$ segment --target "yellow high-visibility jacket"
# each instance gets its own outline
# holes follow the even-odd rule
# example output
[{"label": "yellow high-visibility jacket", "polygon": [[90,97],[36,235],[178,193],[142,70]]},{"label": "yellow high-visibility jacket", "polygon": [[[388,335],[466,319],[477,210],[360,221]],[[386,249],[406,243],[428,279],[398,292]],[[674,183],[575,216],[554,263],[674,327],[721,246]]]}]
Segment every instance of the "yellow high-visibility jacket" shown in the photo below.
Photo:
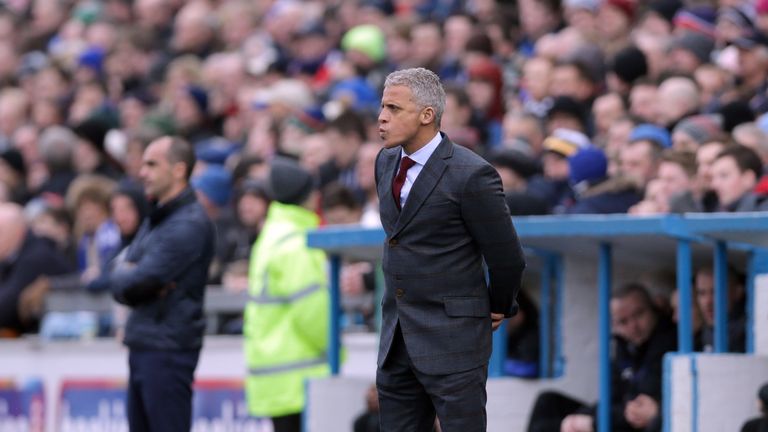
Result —
[{"label": "yellow high-visibility jacket", "polygon": [[324,251],[307,247],[306,232],[320,224],[317,215],[303,207],[273,202],[269,208],[264,226],[252,250],[249,271],[249,298],[244,317],[245,359],[249,370],[245,385],[248,407],[251,415],[263,417],[275,417],[303,412],[305,405],[305,381],[309,378],[326,376],[330,373],[327,358],[329,331],[329,294],[327,286],[326,257]]}]

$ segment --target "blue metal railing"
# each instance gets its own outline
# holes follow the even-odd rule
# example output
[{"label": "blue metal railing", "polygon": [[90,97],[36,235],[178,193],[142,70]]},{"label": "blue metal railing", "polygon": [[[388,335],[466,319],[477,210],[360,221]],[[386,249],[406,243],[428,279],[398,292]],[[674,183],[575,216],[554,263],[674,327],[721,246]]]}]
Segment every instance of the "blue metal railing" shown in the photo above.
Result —
[{"label": "blue metal railing", "polygon": [[[693,348],[692,319],[693,292],[692,283],[692,243],[711,245],[714,250],[713,262],[716,273],[715,304],[716,315],[715,336],[716,350],[727,351],[727,287],[723,280],[727,265],[727,251],[735,245],[748,249],[768,246],[768,218],[765,213],[746,213],[742,214],[673,215],[642,218],[624,215],[519,217],[514,219],[516,229],[524,246],[545,257],[542,278],[542,322],[541,370],[542,376],[559,376],[562,372],[563,362],[560,342],[561,328],[563,277],[563,255],[576,252],[569,248],[576,242],[594,240],[598,254],[599,305],[600,382],[599,421],[601,431],[609,424],[602,416],[609,416],[610,382],[604,375],[611,369],[608,349],[610,342],[610,312],[607,306],[610,300],[611,262],[613,253],[624,246],[623,242],[628,239],[642,239],[644,245],[667,242],[676,245],[677,286],[679,291],[678,348],[680,352],[691,352]],[[331,257],[332,277],[338,279],[341,257],[380,259],[385,236],[383,229],[339,228],[328,227],[309,234],[309,245],[326,250]],[[768,272],[768,260],[762,251],[758,259],[750,260],[747,285],[747,302],[750,309],[753,301],[752,280],[756,272]],[[493,371],[502,370],[505,351],[501,351],[503,332],[494,336]],[[339,345],[338,305],[332,305],[332,344]],[[329,360],[333,371],[339,371],[339,347],[330,348]],[[748,352],[752,352],[751,310],[748,310],[747,341]],[[331,282],[333,304],[338,301],[338,282]],[[554,316],[548,316],[550,310],[554,310]],[[549,307],[554,300],[554,308]]]}]

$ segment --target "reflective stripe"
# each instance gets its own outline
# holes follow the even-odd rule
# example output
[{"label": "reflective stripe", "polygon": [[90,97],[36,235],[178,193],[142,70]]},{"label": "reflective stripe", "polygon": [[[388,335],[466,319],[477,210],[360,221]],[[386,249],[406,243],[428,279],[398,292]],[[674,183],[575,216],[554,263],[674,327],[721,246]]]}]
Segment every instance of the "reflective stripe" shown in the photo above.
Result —
[{"label": "reflective stripe", "polygon": [[259,296],[249,296],[249,300],[257,304],[287,304],[308,296],[322,288],[320,284],[312,284],[292,294],[283,296],[272,296],[266,293],[266,284],[265,288]]},{"label": "reflective stripe", "polygon": [[324,354],[322,357],[318,358],[279,365],[257,368],[249,368],[248,375],[262,375],[279,373],[299,369],[322,365],[327,363],[327,359]]}]

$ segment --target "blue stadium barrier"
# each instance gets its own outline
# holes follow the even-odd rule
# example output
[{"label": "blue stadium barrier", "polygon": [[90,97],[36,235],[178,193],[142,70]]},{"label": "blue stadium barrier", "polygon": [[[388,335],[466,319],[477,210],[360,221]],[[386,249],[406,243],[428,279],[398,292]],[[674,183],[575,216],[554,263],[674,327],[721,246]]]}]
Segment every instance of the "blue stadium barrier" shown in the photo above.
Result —
[{"label": "blue stadium barrier", "polygon": [[[526,252],[546,256],[542,279],[542,305],[562,298],[562,257],[571,254],[584,253],[585,247],[593,247],[598,255],[599,306],[598,329],[600,353],[598,418],[599,432],[607,432],[610,424],[610,369],[609,365],[610,327],[610,302],[612,260],[617,251],[643,251],[653,253],[662,250],[675,250],[680,307],[678,327],[679,353],[691,353],[693,347],[692,316],[692,246],[705,245],[714,249],[713,260],[716,274],[715,295],[716,322],[715,327],[716,351],[721,352],[727,351],[727,300],[725,270],[729,248],[751,252],[748,279],[747,302],[751,304],[753,294],[749,288],[756,273],[768,271],[768,260],[761,247],[768,246],[768,216],[764,213],[741,213],[737,214],[695,214],[642,217],[623,215],[598,215],[515,217],[513,221]],[[326,251],[331,258],[331,274],[336,279],[343,259],[380,260],[386,235],[381,229],[368,229],[352,226],[323,227],[310,233],[308,239],[309,245]],[[555,329],[542,328],[542,338],[549,338],[553,333],[557,339],[542,341],[542,376],[556,376],[563,371],[559,348],[559,322],[556,316],[551,319],[542,319],[542,324],[555,322]],[[332,334],[329,361],[334,372],[339,370],[340,355],[339,334]],[[504,352],[495,344],[489,375],[493,377],[501,375]],[[332,305],[332,321],[338,323],[339,305]],[[330,282],[332,290],[339,290],[338,279]],[[555,315],[561,315],[562,309],[556,302]],[[751,332],[747,342],[749,348],[753,345]],[[333,333],[340,332],[339,326],[331,326]],[[332,294],[333,301],[338,301],[338,292]],[[747,326],[751,330],[752,323],[749,314]],[[554,346],[555,353],[549,351],[549,346]],[[503,335],[494,335],[495,342]],[[553,280],[555,285],[554,290],[550,286]]]}]

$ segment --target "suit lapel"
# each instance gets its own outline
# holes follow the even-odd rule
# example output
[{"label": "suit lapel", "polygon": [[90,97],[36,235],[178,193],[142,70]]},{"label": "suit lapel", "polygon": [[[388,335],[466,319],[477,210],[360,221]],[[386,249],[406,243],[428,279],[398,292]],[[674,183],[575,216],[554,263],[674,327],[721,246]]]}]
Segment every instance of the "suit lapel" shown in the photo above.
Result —
[{"label": "suit lapel", "polygon": [[[411,189],[405,204],[398,218],[393,232],[390,236],[396,236],[410,221],[415,216],[419,209],[432,192],[442,176],[447,166],[445,159],[449,158],[452,154],[452,142],[445,136],[421,171]],[[393,202],[392,206],[397,212]],[[391,193],[391,183],[389,187]]]},{"label": "suit lapel", "polygon": [[381,160],[382,164],[379,171],[382,173],[381,179],[377,186],[379,198],[380,213],[382,224],[386,232],[391,232],[394,228],[400,213],[395,204],[392,194],[392,185],[393,179],[396,174],[396,168],[399,164],[399,158],[400,152],[398,147],[397,152],[392,152],[389,154],[384,153]]}]

